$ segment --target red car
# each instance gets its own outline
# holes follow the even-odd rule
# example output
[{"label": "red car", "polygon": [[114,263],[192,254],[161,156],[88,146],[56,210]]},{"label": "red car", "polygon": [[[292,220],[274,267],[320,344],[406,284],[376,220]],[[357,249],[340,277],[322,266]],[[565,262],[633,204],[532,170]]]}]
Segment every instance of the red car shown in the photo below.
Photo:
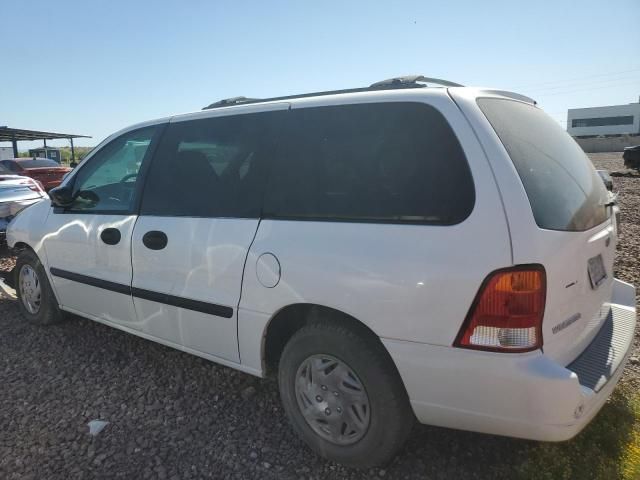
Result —
[{"label": "red car", "polygon": [[21,175],[30,177],[40,182],[46,191],[58,186],[62,181],[65,175],[73,169],[65,167],[52,160],[45,158],[14,158],[0,161],[0,164],[7,168],[13,173],[17,175]]}]

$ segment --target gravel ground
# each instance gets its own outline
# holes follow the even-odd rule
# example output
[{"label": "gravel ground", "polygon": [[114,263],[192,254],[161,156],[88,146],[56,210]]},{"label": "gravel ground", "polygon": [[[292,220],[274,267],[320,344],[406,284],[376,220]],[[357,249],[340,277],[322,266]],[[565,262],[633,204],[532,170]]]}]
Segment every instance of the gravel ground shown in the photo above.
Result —
[{"label": "gravel ground", "polygon": [[[169,479],[188,478],[272,478],[296,479],[337,478],[362,479],[368,478],[463,479],[510,478],[510,467],[522,460],[532,442],[417,425],[402,453],[387,468],[364,471],[349,469],[317,458],[291,433],[279,402],[276,383],[272,380],[261,380],[78,317],[55,327],[41,328],[22,322],[15,301],[0,300],[0,479],[147,478]],[[616,276],[640,285],[639,251],[640,227],[640,178],[615,177],[623,214]],[[616,171],[622,168],[621,154],[600,154],[591,156],[597,167]],[[624,381],[638,385],[640,364],[628,365]],[[97,436],[90,436],[87,422],[98,419],[110,422]],[[13,259],[6,256],[0,260],[0,269],[10,270]]]},{"label": "gravel ground", "polygon": [[[620,194],[618,200],[621,211],[621,224],[619,228],[619,240],[616,261],[614,267],[614,273],[617,278],[633,284],[640,290],[640,175],[628,170],[624,167],[621,153],[600,153],[589,155],[596,168],[609,170],[613,174],[614,190]],[[627,365],[623,381],[630,383],[636,389],[640,388],[640,325],[636,330],[636,335],[634,344],[635,352],[631,362]],[[640,299],[640,295],[637,295],[636,302]]]}]

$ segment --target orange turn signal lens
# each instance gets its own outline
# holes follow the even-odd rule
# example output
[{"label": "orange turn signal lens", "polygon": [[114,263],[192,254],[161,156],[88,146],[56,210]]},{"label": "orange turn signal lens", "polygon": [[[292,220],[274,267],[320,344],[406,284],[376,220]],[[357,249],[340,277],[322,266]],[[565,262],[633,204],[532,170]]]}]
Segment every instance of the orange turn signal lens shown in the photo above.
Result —
[{"label": "orange turn signal lens", "polygon": [[524,265],[494,272],[485,279],[473,303],[454,344],[458,347],[494,351],[522,352],[542,348],[542,326],[546,297],[546,273],[541,265]]}]

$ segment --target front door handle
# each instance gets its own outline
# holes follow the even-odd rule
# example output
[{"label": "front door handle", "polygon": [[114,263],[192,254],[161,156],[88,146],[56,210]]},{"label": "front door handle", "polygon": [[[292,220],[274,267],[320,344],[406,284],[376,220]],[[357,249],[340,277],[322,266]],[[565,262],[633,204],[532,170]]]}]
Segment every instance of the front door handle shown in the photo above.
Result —
[{"label": "front door handle", "polygon": [[116,228],[106,228],[101,232],[100,237],[103,242],[108,245],[115,245],[119,243],[121,239],[121,232]]},{"label": "front door handle", "polygon": [[143,235],[142,240],[143,244],[148,248],[152,250],[160,250],[165,248],[168,242],[167,235],[161,231],[157,231],[153,230],[148,232]]}]

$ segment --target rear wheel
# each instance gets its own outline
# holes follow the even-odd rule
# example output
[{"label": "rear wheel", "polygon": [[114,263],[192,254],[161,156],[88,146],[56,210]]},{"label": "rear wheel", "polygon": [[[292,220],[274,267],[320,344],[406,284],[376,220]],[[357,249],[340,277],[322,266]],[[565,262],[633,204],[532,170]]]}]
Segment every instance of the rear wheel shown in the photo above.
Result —
[{"label": "rear wheel", "polygon": [[47,325],[59,322],[63,319],[63,313],[59,308],[44,269],[36,254],[30,250],[23,250],[18,257],[15,269],[15,284],[18,301],[21,312],[26,319],[32,323],[40,325]]},{"label": "rear wheel", "polygon": [[414,421],[414,417],[405,391],[396,369],[380,342],[353,328],[349,328],[334,321],[307,325],[294,334],[285,347],[279,366],[279,387],[284,408],[295,430],[316,453],[331,460],[358,467],[370,467],[387,463],[404,443]]}]

